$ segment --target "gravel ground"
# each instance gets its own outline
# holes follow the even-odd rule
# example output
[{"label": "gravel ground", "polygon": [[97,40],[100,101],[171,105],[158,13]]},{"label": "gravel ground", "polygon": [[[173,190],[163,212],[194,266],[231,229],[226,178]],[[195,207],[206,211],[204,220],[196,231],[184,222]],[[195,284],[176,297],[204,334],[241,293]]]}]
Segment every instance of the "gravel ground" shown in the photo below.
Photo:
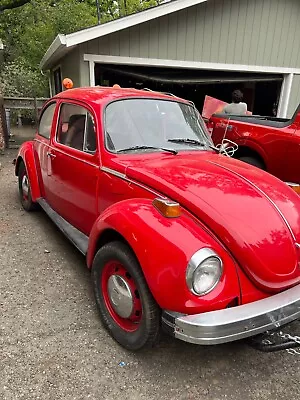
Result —
[{"label": "gravel ground", "polygon": [[[299,356],[290,355],[286,352],[267,354],[256,351],[243,343],[238,343],[214,347],[200,347],[184,343],[165,336],[158,346],[151,350],[135,354],[129,353],[116,344],[103,328],[94,305],[89,272],[86,268],[84,259],[54,226],[43,212],[27,213],[20,207],[17,191],[17,180],[13,173],[12,159],[16,156],[16,150],[9,150],[0,159],[2,166],[0,173],[0,304],[1,308],[0,321],[0,399],[100,399],[148,399],[207,399],[211,400],[230,399],[246,400],[282,399],[295,400],[300,398],[299,379]],[[125,366],[119,366],[119,362],[125,362]]]}]

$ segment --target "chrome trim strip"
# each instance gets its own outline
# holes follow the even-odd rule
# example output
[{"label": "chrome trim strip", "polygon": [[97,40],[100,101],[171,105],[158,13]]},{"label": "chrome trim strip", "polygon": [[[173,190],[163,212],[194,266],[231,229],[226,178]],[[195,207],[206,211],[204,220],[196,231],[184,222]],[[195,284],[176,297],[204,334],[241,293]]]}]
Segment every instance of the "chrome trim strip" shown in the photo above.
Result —
[{"label": "chrome trim strip", "polygon": [[104,166],[102,166],[101,165],[100,170],[104,172],[112,175],[122,179],[143,189],[162,199],[167,199],[166,197],[161,195],[161,194],[146,186],[127,177],[126,174],[120,173],[120,172]]},{"label": "chrome trim strip", "polygon": [[271,198],[262,190],[255,184],[251,181],[235,171],[233,171],[230,169],[224,166],[214,162],[210,161],[209,160],[210,163],[222,168],[232,173],[241,178],[245,181],[251,185],[265,197],[273,206],[277,211],[282,218],[286,225],[292,237],[295,242],[297,241],[293,231],[290,225],[285,217],[281,211]]},{"label": "chrome trim strip", "polygon": [[[48,143],[43,142],[42,140],[38,139],[36,137],[32,140],[37,142],[43,144],[46,146],[49,146],[50,148],[50,144]],[[46,138],[44,138],[47,140],[50,140]]]},{"label": "chrome trim strip", "polygon": [[212,345],[230,342],[257,335],[271,329],[274,329],[300,318],[300,285],[297,286],[280,293],[258,301],[235,307],[193,315],[184,315],[178,316],[178,313],[174,313],[170,311],[163,311],[162,322],[169,326],[173,324],[173,335],[177,338],[184,341],[196,344],[207,345]]},{"label": "chrome trim strip", "polygon": [[129,181],[129,180],[126,176],[125,174],[119,172],[107,167],[103,166],[101,166],[100,169],[102,171],[110,174],[125,180]]}]

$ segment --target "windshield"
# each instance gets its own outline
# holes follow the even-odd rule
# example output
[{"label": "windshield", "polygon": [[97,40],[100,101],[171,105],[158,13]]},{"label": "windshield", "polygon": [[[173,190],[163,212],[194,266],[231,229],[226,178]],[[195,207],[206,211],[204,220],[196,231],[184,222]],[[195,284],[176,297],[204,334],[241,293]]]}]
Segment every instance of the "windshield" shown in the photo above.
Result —
[{"label": "windshield", "polygon": [[109,150],[117,152],[119,151],[124,153],[129,152],[161,151],[162,148],[169,149],[173,149],[177,151],[184,150],[197,150],[208,149],[212,144],[211,140],[207,132],[206,127],[196,109],[192,105],[178,102],[155,99],[127,99],[115,101],[106,106],[105,119],[106,145]]}]

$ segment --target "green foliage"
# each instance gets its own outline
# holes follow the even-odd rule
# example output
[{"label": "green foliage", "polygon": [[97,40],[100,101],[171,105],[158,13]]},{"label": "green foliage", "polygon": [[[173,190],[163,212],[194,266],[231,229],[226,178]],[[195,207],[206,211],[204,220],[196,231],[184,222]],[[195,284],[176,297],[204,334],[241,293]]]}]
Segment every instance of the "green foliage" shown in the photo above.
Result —
[{"label": "green foliage", "polygon": [[86,2],[81,2],[77,0],[57,0],[56,2],[48,0],[31,0],[31,2],[19,8],[11,10],[7,10],[0,15],[0,36],[5,44],[4,59],[4,64],[1,69],[0,78],[0,87],[5,95],[13,95],[28,96],[35,94],[38,96],[44,96],[48,90],[48,80],[40,73],[39,64],[44,54],[58,33],[66,34],[97,24],[96,8],[91,6]]},{"label": "green foliage", "polygon": [[[4,56],[4,63],[0,68],[0,87],[5,95],[12,95],[29,96],[29,92],[41,97],[47,92],[48,84],[44,76],[40,73],[39,66],[41,59],[57,34],[68,34],[97,24],[96,0],[0,0],[0,37],[5,45]],[[109,21],[159,4],[160,0],[99,0],[101,19],[101,24]],[[1,7],[7,8],[1,13]]]},{"label": "green foliage", "polygon": [[47,75],[42,75],[40,71],[31,69],[23,62],[19,60],[6,63],[0,73],[0,90],[5,96],[18,97],[40,97],[49,96],[47,82]]},{"label": "green foliage", "polygon": [[120,16],[123,16],[135,13],[151,7],[155,6],[159,4],[159,2],[155,0],[119,0],[118,3],[119,3],[119,7],[121,11]]},{"label": "green foliage", "polygon": [[37,68],[45,52],[57,34],[60,33],[67,34],[96,24],[97,20],[95,6],[93,10],[89,4],[75,0],[58,0],[55,2],[48,0],[33,0],[21,8],[13,10],[7,10],[0,18],[2,29],[0,33],[6,46],[5,55],[6,60],[21,58],[31,67]]},{"label": "green foliage", "polygon": [[[100,11],[101,17],[101,24],[109,21],[115,19],[138,12],[143,10],[160,4],[162,0],[99,0]],[[91,7],[95,7],[96,0],[82,0],[89,4]]]}]

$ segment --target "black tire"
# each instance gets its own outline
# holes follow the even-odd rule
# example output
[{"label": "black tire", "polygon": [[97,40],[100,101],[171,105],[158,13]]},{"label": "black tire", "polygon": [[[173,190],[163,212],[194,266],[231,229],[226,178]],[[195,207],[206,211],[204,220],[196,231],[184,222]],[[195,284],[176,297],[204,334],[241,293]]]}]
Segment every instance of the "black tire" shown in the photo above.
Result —
[{"label": "black tire", "polygon": [[[160,329],[161,312],[150,291],[144,277],[136,257],[128,246],[121,242],[112,242],[103,246],[97,253],[94,259],[92,269],[92,276],[94,292],[96,303],[104,326],[115,340],[126,349],[134,351],[153,346],[158,340]],[[108,275],[106,269],[111,268],[118,272],[118,267],[108,265],[112,263],[120,264],[120,268],[128,272],[124,277],[138,290],[130,291],[133,296],[133,301],[138,301],[141,308],[141,314],[139,322],[134,327],[132,332],[127,330],[122,326],[128,323],[135,324],[130,319],[134,312],[127,318],[121,318],[112,308],[112,303],[108,303],[110,298],[108,289],[109,285],[105,283]],[[116,321],[116,317],[121,320],[120,324]]]},{"label": "black tire", "polygon": [[260,169],[265,170],[265,167],[262,161],[261,161],[257,158],[250,156],[243,156],[238,158],[239,160],[254,166]]},{"label": "black tire", "polygon": [[[18,181],[19,191],[20,201],[24,209],[29,212],[32,211],[36,210],[38,207],[37,203],[36,203],[32,201],[30,184],[26,168],[23,162],[21,162],[19,167],[18,174]],[[23,185],[24,180],[26,180],[26,184],[28,188],[28,189],[27,193],[25,193]]]}]

